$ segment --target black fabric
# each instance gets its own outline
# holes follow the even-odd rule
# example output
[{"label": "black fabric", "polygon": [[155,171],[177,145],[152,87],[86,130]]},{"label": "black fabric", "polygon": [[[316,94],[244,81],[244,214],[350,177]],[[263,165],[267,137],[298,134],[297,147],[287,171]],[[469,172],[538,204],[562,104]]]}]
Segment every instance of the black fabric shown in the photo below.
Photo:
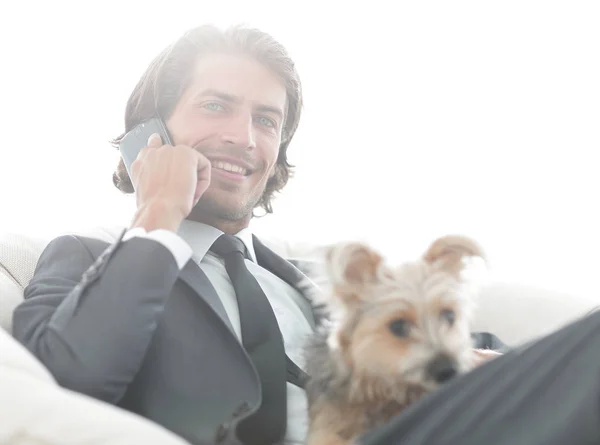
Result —
[{"label": "black fabric", "polygon": [[309,377],[307,373],[306,373],[287,356],[286,355],[287,375],[287,381],[292,384],[302,389],[305,389]]},{"label": "black fabric", "polygon": [[286,388],[288,359],[285,352],[283,339],[272,307],[257,281],[247,268],[244,261],[246,250],[242,241],[231,235],[221,235],[209,249],[224,259],[226,270],[232,282],[238,302],[242,339],[242,343],[257,370],[262,387],[262,404],[256,412],[240,423],[238,427],[238,437],[249,445],[264,445],[278,443],[284,438],[287,420],[287,401]]}]

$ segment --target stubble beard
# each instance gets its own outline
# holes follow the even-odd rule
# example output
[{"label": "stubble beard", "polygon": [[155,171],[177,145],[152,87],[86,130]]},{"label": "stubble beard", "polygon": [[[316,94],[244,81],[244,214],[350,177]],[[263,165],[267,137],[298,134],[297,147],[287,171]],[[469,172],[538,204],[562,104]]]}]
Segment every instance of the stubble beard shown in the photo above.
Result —
[{"label": "stubble beard", "polygon": [[264,194],[265,186],[259,192],[243,198],[239,205],[228,205],[220,201],[209,193],[205,193],[200,199],[189,215],[188,219],[195,221],[202,222],[208,219],[217,221],[236,222],[244,220],[250,220],[254,210]]}]

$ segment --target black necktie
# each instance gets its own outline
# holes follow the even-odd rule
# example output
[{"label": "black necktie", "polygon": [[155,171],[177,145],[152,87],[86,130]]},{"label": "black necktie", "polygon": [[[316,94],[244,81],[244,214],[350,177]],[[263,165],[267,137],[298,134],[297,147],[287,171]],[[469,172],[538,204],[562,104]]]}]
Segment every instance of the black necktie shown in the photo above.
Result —
[{"label": "black necktie", "polygon": [[222,235],[213,244],[210,250],[224,259],[226,270],[232,282],[237,298],[240,317],[242,344],[249,355],[258,373],[262,388],[262,403],[259,410],[238,425],[238,435],[243,442],[249,445],[266,445],[280,442],[285,436],[287,417],[286,374],[286,357],[283,339],[272,307],[257,281],[247,268],[244,261],[246,249],[241,240],[231,235]]}]

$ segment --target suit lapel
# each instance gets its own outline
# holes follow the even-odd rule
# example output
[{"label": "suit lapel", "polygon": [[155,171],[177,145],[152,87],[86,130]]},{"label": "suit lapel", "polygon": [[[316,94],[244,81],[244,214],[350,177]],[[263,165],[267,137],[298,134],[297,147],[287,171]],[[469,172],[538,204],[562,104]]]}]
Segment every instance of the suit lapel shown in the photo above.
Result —
[{"label": "suit lapel", "polygon": [[320,290],[317,285],[310,280],[302,271],[267,247],[254,235],[253,240],[254,248],[258,264],[280,278],[298,291],[305,299],[307,304],[301,306],[301,309],[309,319],[314,317],[317,324],[318,324],[316,309],[312,296]]},{"label": "suit lapel", "polygon": [[215,289],[204,272],[202,270],[195,261],[191,260],[190,259],[180,273],[180,278],[208,303],[213,310],[229,328],[234,333],[233,327],[222,303]]}]

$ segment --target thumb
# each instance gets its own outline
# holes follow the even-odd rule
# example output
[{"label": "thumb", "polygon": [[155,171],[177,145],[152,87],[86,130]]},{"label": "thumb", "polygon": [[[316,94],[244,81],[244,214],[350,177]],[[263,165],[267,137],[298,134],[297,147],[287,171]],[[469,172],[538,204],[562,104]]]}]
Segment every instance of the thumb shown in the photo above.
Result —
[{"label": "thumb", "polygon": [[157,133],[153,133],[148,139],[148,143],[147,141],[148,147],[150,147],[157,148],[162,146],[162,141],[161,136]]}]

